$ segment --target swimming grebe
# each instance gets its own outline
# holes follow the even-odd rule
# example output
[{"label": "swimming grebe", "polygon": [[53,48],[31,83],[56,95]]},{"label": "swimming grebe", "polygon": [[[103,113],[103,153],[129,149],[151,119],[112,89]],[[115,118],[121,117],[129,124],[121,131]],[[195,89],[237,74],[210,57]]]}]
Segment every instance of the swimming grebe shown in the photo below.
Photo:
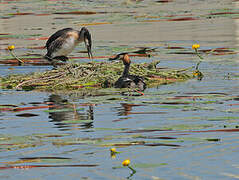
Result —
[{"label": "swimming grebe", "polygon": [[141,91],[145,90],[146,86],[145,81],[144,83],[144,78],[140,76],[134,75],[130,75],[129,72],[130,64],[131,62],[129,57],[127,53],[122,53],[113,58],[108,59],[111,60],[115,60],[119,59],[123,61],[125,68],[124,66],[124,70],[122,76],[115,82],[114,86],[117,88],[139,88],[140,92]]},{"label": "swimming grebe", "polygon": [[73,50],[79,43],[84,41],[85,45],[86,46],[89,58],[92,58],[91,48],[92,44],[91,35],[87,28],[86,27],[82,27],[80,31],[72,29],[73,28],[65,28],[60,30],[56,32],[52,35],[50,37],[47,41],[46,43],[47,53],[44,57],[53,63],[53,60],[57,59],[55,60],[67,61],[68,59],[67,55],[71,53]]}]

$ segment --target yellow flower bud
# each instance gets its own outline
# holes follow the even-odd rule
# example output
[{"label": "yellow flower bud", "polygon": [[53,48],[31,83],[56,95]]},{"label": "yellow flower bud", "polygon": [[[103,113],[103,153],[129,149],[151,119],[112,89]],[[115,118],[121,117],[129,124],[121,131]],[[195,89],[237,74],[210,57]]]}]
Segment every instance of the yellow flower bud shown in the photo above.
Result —
[{"label": "yellow flower bud", "polygon": [[192,47],[192,49],[196,49],[200,48],[200,45],[198,44],[193,44]]},{"label": "yellow flower bud", "polygon": [[14,45],[10,45],[10,47],[9,45],[7,49],[11,51],[14,50],[15,46]]},{"label": "yellow flower bud", "polygon": [[116,148],[112,148],[110,149],[111,153],[116,153],[116,151],[117,153]]},{"label": "yellow flower bud", "polygon": [[128,166],[130,164],[130,160],[128,159],[127,159],[123,161],[122,164],[124,166]]}]

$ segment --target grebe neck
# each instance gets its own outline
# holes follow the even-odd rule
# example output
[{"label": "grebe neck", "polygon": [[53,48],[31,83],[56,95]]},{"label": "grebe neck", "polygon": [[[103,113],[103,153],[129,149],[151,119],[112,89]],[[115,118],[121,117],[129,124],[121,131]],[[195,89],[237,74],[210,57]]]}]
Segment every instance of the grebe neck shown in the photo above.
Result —
[{"label": "grebe neck", "polygon": [[130,64],[125,64],[123,75],[123,77],[127,77],[129,74],[129,72]]}]

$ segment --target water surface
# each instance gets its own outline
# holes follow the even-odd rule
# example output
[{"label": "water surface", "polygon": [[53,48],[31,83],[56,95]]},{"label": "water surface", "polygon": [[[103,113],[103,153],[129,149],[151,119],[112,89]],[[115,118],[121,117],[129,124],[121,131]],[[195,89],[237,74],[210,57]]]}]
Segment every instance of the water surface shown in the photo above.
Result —
[{"label": "water surface", "polygon": [[[140,57],[131,58],[133,62],[146,62],[160,59],[159,67],[166,68],[186,68],[194,66],[200,59],[192,53],[191,45],[198,42],[201,46],[203,60],[199,67],[205,76],[201,82],[195,79],[184,82],[180,82],[146,89],[144,96],[123,96],[116,90],[108,89],[99,91],[97,96],[84,96],[80,93],[74,92],[29,92],[9,90],[0,90],[0,158],[1,179],[135,179],[238,179],[238,130],[239,111],[238,102],[239,98],[238,93],[238,5],[236,1],[232,2],[215,0],[205,1],[184,0],[168,2],[158,1],[56,1],[0,1],[0,61],[12,58],[5,49],[9,45],[15,44],[15,53],[24,58],[30,57],[35,58],[44,55],[45,51],[43,47],[48,36],[58,29],[65,27],[73,27],[78,29],[86,25],[92,34],[94,43],[93,48],[94,56],[109,56],[121,52],[137,50],[141,47],[157,48],[150,58]],[[12,66],[0,65],[0,77],[13,73],[25,73],[48,70],[50,66]],[[83,45],[79,45],[70,56],[74,57],[86,57]],[[132,174],[131,169],[121,167],[121,162],[126,159],[130,159],[136,173]],[[116,147],[121,153],[114,158],[110,154],[110,147]],[[89,61],[84,58],[74,58],[74,62]],[[106,58],[96,58],[95,61],[106,61]]]}]

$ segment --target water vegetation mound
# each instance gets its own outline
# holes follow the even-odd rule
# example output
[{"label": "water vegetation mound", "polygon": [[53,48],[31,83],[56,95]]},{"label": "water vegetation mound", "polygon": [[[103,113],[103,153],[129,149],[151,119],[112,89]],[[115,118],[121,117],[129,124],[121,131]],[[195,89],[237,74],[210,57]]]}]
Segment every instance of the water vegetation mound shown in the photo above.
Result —
[{"label": "water vegetation mound", "polygon": [[[104,88],[113,87],[115,82],[121,75],[124,68],[122,62],[89,62],[91,63],[68,64],[61,66],[54,70],[50,70],[43,72],[36,72],[29,74],[13,75],[9,75],[5,77],[0,77],[1,84],[1,88],[6,89],[11,89],[32,90],[34,89],[47,91],[60,90],[72,90],[90,88]],[[150,63],[141,63],[143,64],[135,63],[131,63],[130,73],[133,74],[145,77],[145,81],[148,87],[152,87],[157,85],[166,84],[178,81],[184,81],[193,77],[187,73],[187,69],[176,70],[172,69],[164,69],[157,67],[158,61],[154,61]]]}]

